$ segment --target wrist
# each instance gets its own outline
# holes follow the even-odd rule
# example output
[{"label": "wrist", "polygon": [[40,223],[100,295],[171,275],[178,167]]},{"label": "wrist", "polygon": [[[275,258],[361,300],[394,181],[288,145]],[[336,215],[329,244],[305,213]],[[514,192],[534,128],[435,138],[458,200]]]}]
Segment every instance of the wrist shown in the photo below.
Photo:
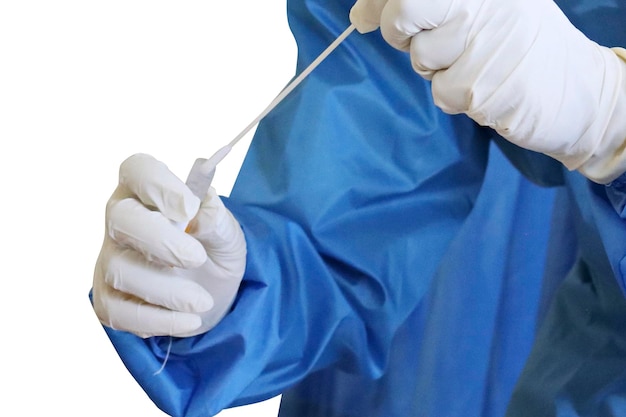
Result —
[{"label": "wrist", "polygon": [[607,66],[603,88],[605,97],[601,100],[596,119],[587,135],[594,135],[597,145],[587,160],[576,169],[594,182],[607,184],[626,172],[626,150],[625,146],[626,138],[626,51],[622,48],[615,48],[611,49],[605,48],[607,58],[606,62]]}]

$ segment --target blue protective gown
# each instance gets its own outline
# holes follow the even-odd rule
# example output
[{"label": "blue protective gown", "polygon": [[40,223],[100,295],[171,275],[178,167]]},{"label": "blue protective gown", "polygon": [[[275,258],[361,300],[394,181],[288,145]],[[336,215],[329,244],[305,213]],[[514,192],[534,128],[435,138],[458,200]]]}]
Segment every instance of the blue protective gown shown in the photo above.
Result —
[{"label": "blue protective gown", "polygon": [[[563,170],[564,187],[557,191],[552,241],[548,249],[548,264],[544,284],[541,323],[532,351],[510,402],[507,417],[546,417],[551,416],[609,417],[626,415],[626,304],[625,293],[626,259],[626,174],[607,187],[595,184],[574,173]],[[605,46],[626,46],[626,2],[614,0],[562,0],[557,2],[574,24],[592,39]],[[562,255],[562,248],[568,246],[576,250],[576,255],[560,286],[555,285],[562,274],[555,273]],[[574,232],[566,234],[565,228]]]},{"label": "blue protective gown", "polygon": [[[377,33],[353,35],[268,117],[260,124],[230,198],[224,200],[241,224],[248,243],[248,263],[243,284],[231,313],[213,330],[201,336],[174,340],[164,372],[153,376],[164,360],[170,337],[143,338],[105,328],[126,366],[157,406],[172,416],[207,417],[227,407],[260,401],[282,393],[281,417],[493,417],[510,416],[626,416],[626,358],[623,327],[626,322],[621,265],[626,249],[626,226],[621,217],[622,188],[594,185],[545,156],[518,149],[463,116],[446,116],[433,105],[428,83],[413,73],[407,56],[388,47]],[[288,0],[289,22],[299,47],[298,66],[300,71],[347,26],[351,0]],[[626,44],[623,26],[626,6],[610,0],[570,1],[560,2],[580,27],[606,45]]]}]

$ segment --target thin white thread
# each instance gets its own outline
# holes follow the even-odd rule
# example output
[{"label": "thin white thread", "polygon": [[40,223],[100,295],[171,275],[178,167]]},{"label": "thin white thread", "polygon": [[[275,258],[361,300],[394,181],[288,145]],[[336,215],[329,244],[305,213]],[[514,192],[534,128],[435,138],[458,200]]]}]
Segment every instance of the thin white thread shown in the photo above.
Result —
[{"label": "thin white thread", "polygon": [[153,377],[161,373],[164,369],[168,361],[170,355],[173,339],[174,338],[170,336],[169,341],[169,343],[167,348],[166,355],[161,366],[157,371],[153,373]]}]

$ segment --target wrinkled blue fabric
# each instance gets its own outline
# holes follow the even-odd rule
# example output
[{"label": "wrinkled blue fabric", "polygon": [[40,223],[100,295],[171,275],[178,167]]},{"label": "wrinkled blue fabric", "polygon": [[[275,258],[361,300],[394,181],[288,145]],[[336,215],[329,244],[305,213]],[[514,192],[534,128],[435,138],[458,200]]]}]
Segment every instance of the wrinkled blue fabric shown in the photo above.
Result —
[{"label": "wrinkled blue fabric", "polygon": [[[173,340],[168,361],[162,373],[155,375],[166,355],[170,337],[142,338],[105,328],[125,365],[157,406],[172,416],[208,417],[227,407],[259,401],[283,393],[281,417],[401,417],[602,416],[625,415],[623,322],[625,308],[622,294],[626,228],[616,208],[624,195],[620,187],[594,185],[544,156],[518,149],[463,116],[446,116],[433,105],[428,83],[413,73],[407,56],[387,46],[378,33],[351,36],[313,74],[260,124],[230,197],[224,201],[242,225],[248,244],[248,264],[243,284],[232,311],[215,329],[201,336]],[[301,70],[348,25],[349,0],[288,0],[288,18],[299,49],[297,70]],[[625,44],[623,5],[609,0],[573,1],[559,2],[577,26],[606,44]]]},{"label": "wrinkled blue fabric", "polygon": [[[625,294],[626,217],[624,211],[626,175],[623,175],[607,187],[591,183],[575,173],[563,171],[565,186],[557,192],[551,242],[548,248],[549,262],[543,288],[551,287],[542,295],[541,324],[535,343],[510,401],[507,417],[610,417],[626,415],[626,307]],[[626,2],[611,0],[562,0],[557,2],[572,22],[590,38],[605,46],[626,46]],[[558,285],[560,277],[550,266],[562,262],[562,247],[576,248],[576,256],[562,283]]]}]

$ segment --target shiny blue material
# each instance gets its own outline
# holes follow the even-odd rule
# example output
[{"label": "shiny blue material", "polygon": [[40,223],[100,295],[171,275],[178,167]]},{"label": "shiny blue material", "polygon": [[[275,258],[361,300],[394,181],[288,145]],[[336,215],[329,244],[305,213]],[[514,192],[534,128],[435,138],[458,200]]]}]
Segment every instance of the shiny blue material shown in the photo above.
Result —
[{"label": "shiny blue material", "polygon": [[[170,338],[141,339],[127,333],[105,329],[127,367],[155,403],[172,416],[209,417],[224,408],[261,400],[283,393],[281,417],[494,417],[509,416],[610,416],[626,414],[626,342],[626,309],[622,293],[626,248],[626,226],[616,210],[624,194],[619,188],[594,185],[548,158],[513,147],[462,116],[446,116],[432,104],[428,83],[412,72],[407,56],[388,47],[377,34],[353,35],[260,125],[230,198],[225,201],[243,226],[249,246],[248,265],[242,289],[231,313],[212,331],[197,337],[174,340],[165,370],[158,375]],[[299,47],[298,66],[301,70],[346,27],[351,0],[289,0],[289,21]],[[626,44],[625,8],[613,1],[560,1],[579,26],[601,41]],[[536,182],[550,187],[533,186],[519,170]]]},{"label": "shiny blue material", "polygon": [[[542,323],[531,353],[509,404],[507,417],[575,417],[610,417],[626,415],[626,301],[624,297],[626,266],[626,214],[624,210],[626,174],[607,187],[591,183],[575,173],[565,172],[562,176],[565,186],[557,192],[551,240],[548,251],[549,264],[546,270],[540,319]],[[626,2],[611,0],[562,0],[557,2],[575,25],[592,39],[605,46],[626,46]],[[563,248],[572,248],[564,253]]]}]

